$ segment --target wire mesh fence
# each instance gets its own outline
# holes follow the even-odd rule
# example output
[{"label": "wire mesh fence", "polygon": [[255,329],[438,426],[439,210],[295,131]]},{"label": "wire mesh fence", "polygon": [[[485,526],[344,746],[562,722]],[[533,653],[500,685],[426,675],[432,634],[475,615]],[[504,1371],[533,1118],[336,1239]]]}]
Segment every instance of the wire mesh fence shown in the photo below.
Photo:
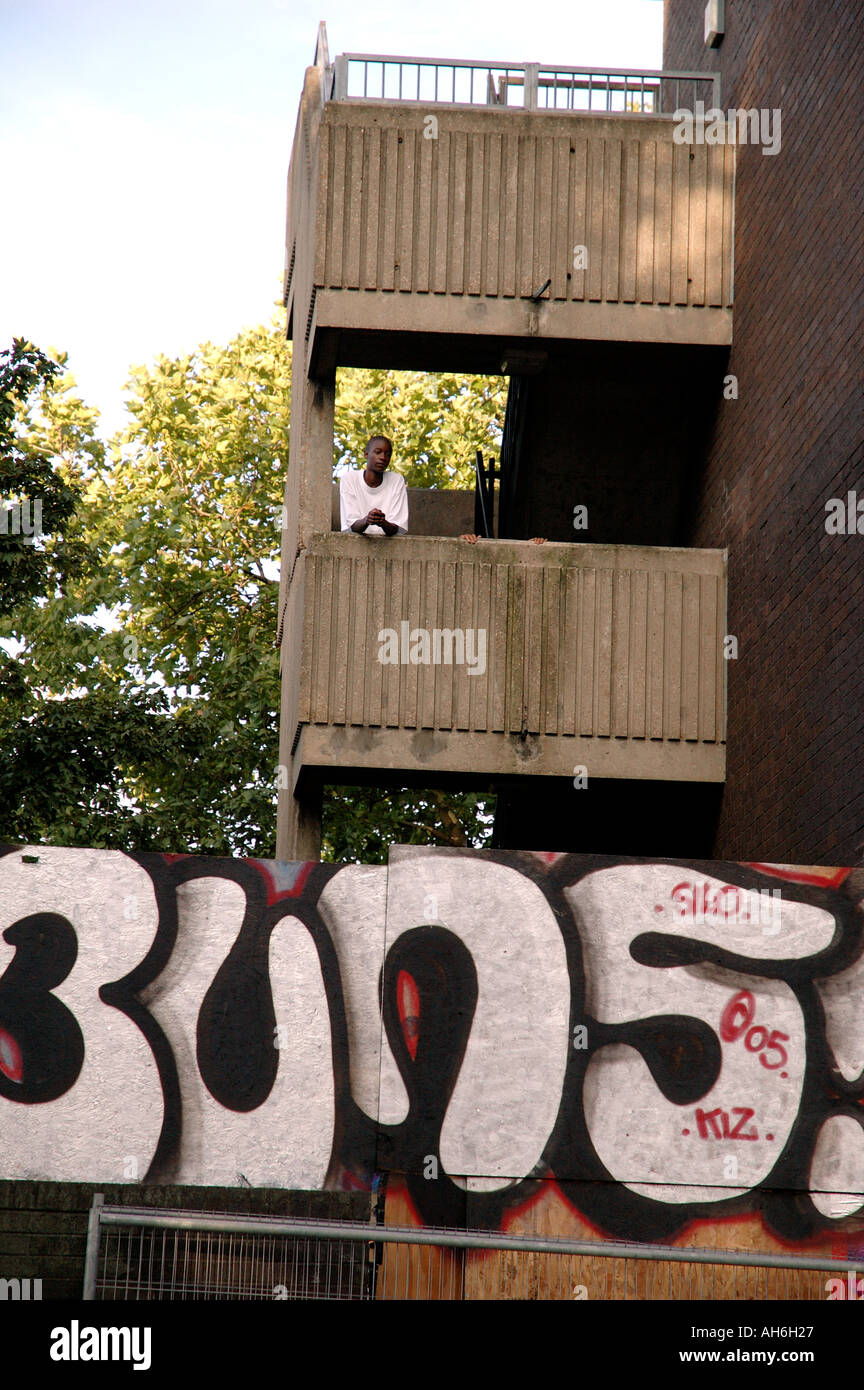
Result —
[{"label": "wire mesh fence", "polygon": [[315,1301],[432,1300],[597,1300],[601,1301],[712,1300],[810,1301],[826,1299],[831,1280],[852,1278],[848,1263],[825,1256],[642,1245],[611,1241],[571,1241],[563,1238],[310,1220],[104,1206],[97,1196],[90,1215],[83,1297],[101,1300],[268,1300]]},{"label": "wire mesh fence", "polygon": [[106,1300],[320,1300],[361,1301],[374,1297],[375,1265],[368,1248],[357,1242],[230,1232],[105,1226],[100,1244],[100,1259],[94,1298]]}]

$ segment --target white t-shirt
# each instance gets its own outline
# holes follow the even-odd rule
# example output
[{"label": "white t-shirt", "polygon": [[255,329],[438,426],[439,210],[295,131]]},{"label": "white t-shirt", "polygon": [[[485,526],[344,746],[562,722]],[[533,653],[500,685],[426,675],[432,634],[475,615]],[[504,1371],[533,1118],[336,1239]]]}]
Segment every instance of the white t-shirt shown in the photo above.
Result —
[{"label": "white t-shirt", "polygon": [[[363,470],[353,470],[340,476],[340,497],[341,531],[349,531],[356,520],[364,518],[374,507],[383,511],[388,522],[397,525],[399,534],[406,534],[408,525],[408,504],[406,484],[402,476],[394,471],[385,471],[379,486],[369,488],[364,479]],[[380,526],[370,525],[363,534],[370,535],[386,535]]]}]

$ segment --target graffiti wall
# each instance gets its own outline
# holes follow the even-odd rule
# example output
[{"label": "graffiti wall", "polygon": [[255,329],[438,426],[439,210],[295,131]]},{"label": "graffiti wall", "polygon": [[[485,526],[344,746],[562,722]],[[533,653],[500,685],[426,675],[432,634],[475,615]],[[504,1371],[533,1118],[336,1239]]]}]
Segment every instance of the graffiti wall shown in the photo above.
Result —
[{"label": "graffiti wall", "polygon": [[755,1214],[772,1237],[802,1245],[825,1236],[858,1249],[864,1229],[864,978],[860,874],[845,870],[401,848],[386,867],[281,864],[38,847],[0,855],[0,1177],[59,1180],[371,1189],[384,1175],[399,1174],[418,1218],[430,1224],[499,1226],[551,1185],[564,1205],[605,1235],[672,1239],[693,1222]]}]

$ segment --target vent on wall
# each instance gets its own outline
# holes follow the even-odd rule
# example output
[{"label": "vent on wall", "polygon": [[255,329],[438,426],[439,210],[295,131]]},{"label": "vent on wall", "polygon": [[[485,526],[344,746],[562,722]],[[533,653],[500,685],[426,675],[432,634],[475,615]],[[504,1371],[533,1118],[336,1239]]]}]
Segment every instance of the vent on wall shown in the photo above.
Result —
[{"label": "vent on wall", "polygon": [[317,286],[313,286],[308,311],[305,335],[305,339],[307,343],[309,342],[316,304],[317,294]]},{"label": "vent on wall", "polygon": [[292,286],[294,272],[296,259],[296,237],[292,244],[291,252],[285,276],[285,283],[283,303],[287,304]]}]

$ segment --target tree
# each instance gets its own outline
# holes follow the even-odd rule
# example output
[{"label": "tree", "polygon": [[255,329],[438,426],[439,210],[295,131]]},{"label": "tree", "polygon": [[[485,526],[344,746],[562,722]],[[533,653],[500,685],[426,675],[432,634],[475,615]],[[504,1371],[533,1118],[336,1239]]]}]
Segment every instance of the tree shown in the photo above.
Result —
[{"label": "tree", "polygon": [[100,505],[105,450],[95,431],[99,418],[73,394],[74,379],[63,371],[65,355],[53,361],[31,346],[17,341],[2,358],[5,379],[2,464],[11,489],[37,496],[41,503],[41,530],[23,565],[4,568],[0,620],[0,739],[6,756],[0,761],[0,839],[150,848],[147,815],[129,796],[128,769],[135,760],[171,766],[184,758],[183,732],[170,719],[163,691],[124,689],[105,659],[104,625],[98,617],[113,595],[111,568],[101,532],[104,510]]},{"label": "tree", "polygon": [[403,474],[409,486],[424,488],[474,488],[475,450],[499,451],[508,386],[505,378],[389,371],[381,369],[341,369],[338,374],[334,430],[336,468],[361,466],[365,443],[372,434],[384,433],[394,440],[393,467]]},{"label": "tree", "polygon": [[[0,767],[0,839],[181,852],[270,856],[274,853],[279,694],[276,632],[281,506],[289,438],[290,352],[277,327],[248,329],[223,348],[206,343],[192,354],[132,369],[128,426],[104,448],[97,437],[98,418],[74,394],[72,377],[44,370],[28,394],[16,396],[16,428],[21,456],[43,469],[69,503],[48,551],[56,557],[36,586],[18,590],[0,627],[17,656],[6,655],[0,670],[9,697],[0,713],[0,739],[13,752]],[[389,426],[414,470],[410,482],[465,481],[474,448],[494,437],[496,382],[364,371],[341,381],[336,457],[358,456],[367,435]],[[325,808],[325,856],[375,861],[392,841],[481,844],[489,833],[482,797],[406,792],[385,799],[365,789],[329,789]],[[471,391],[476,401],[474,435],[469,437]],[[447,461],[465,456],[462,474]]]},{"label": "tree", "polygon": [[422,791],[403,789],[386,792],[374,787],[332,786],[325,789],[323,814],[322,859],[332,862],[384,863],[391,844],[431,844],[440,846],[483,847],[491,836],[494,796],[477,793],[458,793],[435,790]]},{"label": "tree", "polygon": [[24,425],[33,402],[59,375],[61,366],[25,340],[14,339],[12,348],[0,354],[0,614],[8,614],[18,605],[40,598],[62,585],[81,558],[73,546],[64,545],[63,530],[76,505],[77,490],[55,472],[49,459],[29,442]]},{"label": "tree", "polygon": [[[113,440],[103,468],[89,479],[78,523],[86,537],[92,562],[63,600],[59,594],[20,634],[32,684],[75,704],[82,728],[97,742],[87,746],[91,771],[103,774],[105,838],[94,833],[93,819],[80,804],[62,820],[65,841],[204,853],[271,854],[274,840],[278,669],[274,641],[278,585],[279,507],[288,442],[289,354],[277,332],[259,328],[241,334],[225,349],[206,344],[195,354],[132,371],[129,427]],[[123,713],[126,740],[109,751],[102,740],[108,707]],[[55,399],[45,411],[45,445],[57,449]]]}]

